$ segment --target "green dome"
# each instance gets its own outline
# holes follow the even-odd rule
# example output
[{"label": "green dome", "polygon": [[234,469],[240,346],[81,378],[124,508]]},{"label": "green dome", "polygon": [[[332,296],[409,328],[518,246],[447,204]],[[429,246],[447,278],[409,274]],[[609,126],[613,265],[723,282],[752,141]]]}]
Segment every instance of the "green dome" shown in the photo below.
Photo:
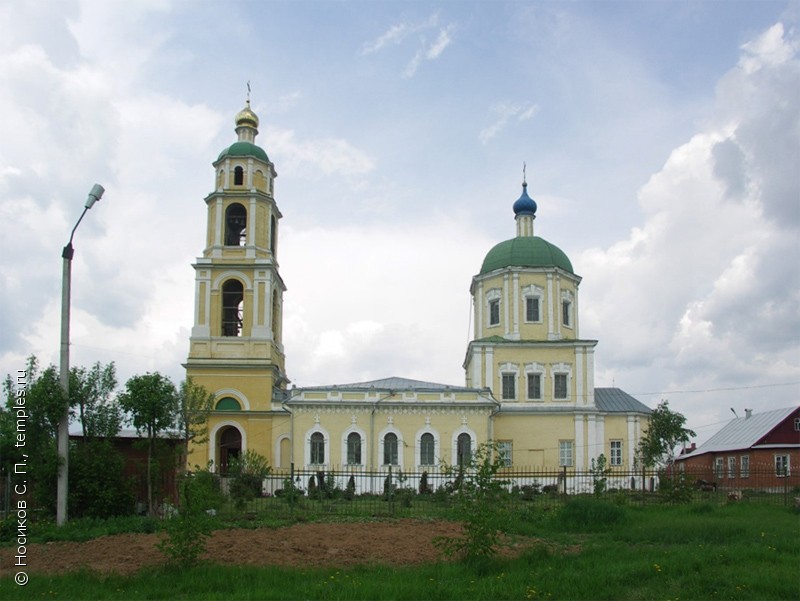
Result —
[{"label": "green dome", "polygon": [[531,236],[523,236],[507,240],[498,244],[491,249],[486,256],[481,267],[480,274],[484,274],[499,269],[510,267],[536,267],[540,268],[555,267],[574,274],[573,268],[569,259],[563,251],[554,245],[539,237]]},{"label": "green dome", "polygon": [[242,141],[238,141],[222,151],[217,159],[220,160],[225,157],[238,156],[252,156],[266,162],[269,162],[266,152],[258,146],[250,142]]}]

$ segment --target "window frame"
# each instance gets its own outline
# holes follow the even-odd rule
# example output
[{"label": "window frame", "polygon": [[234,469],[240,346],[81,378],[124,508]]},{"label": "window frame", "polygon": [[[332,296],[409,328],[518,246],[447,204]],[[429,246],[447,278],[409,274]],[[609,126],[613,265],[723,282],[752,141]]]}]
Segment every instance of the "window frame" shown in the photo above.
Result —
[{"label": "window frame", "polygon": [[734,479],[736,476],[736,464],[737,464],[735,456],[728,456],[727,459],[727,479]]},{"label": "window frame", "polygon": [[502,467],[513,467],[513,440],[497,440],[497,448],[498,454]]},{"label": "window frame", "polygon": [[363,465],[362,458],[363,441],[360,432],[352,431],[347,434],[346,441],[346,465],[351,466],[358,466]]},{"label": "window frame", "polygon": [[741,455],[739,463],[739,478],[749,478],[750,472],[750,455]]},{"label": "window frame", "polygon": [[774,457],[775,475],[779,478],[788,477],[790,474],[790,456],[787,452],[786,454],[775,454]]},{"label": "window frame", "polygon": [[[436,457],[436,438],[432,432],[423,432],[420,436],[419,440],[420,448],[420,466],[434,466]],[[431,458],[427,461],[428,457],[425,456],[429,453]],[[425,438],[430,437],[429,441]]]},{"label": "window frame", "polygon": [[517,400],[516,382],[517,374],[512,372],[501,372],[501,396],[502,400]]},{"label": "window frame", "polygon": [[618,439],[616,440],[610,440],[609,445],[609,465],[613,467],[618,467],[623,465],[623,441]]},{"label": "window frame", "polygon": [[559,440],[559,467],[574,467],[574,440],[570,439],[568,440]]},{"label": "window frame", "polygon": [[[309,457],[310,465],[324,465],[326,462],[326,450],[325,437],[322,432],[317,431],[312,433],[309,439],[310,448],[309,449],[310,452]],[[315,459],[320,459],[321,457],[322,461],[316,462]]]},{"label": "window frame", "polygon": [[496,327],[500,325],[500,299],[498,298],[488,299],[488,327]]},{"label": "window frame", "polygon": [[[541,306],[541,297],[537,296],[525,296],[525,323],[542,323]],[[535,318],[531,320],[532,307],[535,307]]]},{"label": "window frame", "polygon": [[[460,432],[456,438],[456,465],[467,467],[471,461],[473,450],[473,443],[472,436],[467,432]],[[465,442],[466,440],[466,453],[464,450]]]},{"label": "window frame", "polygon": [[724,457],[719,456],[714,458],[714,474],[716,479],[719,480],[724,477],[725,469]]},{"label": "window frame", "polygon": [[[557,372],[553,374],[553,400],[569,400],[569,374],[566,372]],[[559,396],[560,381],[563,379],[563,396]]]},{"label": "window frame", "polygon": [[[383,437],[382,441],[383,443],[383,465],[388,466],[399,466],[399,438],[395,432],[387,432]],[[393,437],[393,441],[391,444],[387,444],[389,437]],[[389,461],[387,461],[387,453],[388,457]]]},{"label": "window frame", "polygon": [[[537,401],[542,400],[542,374],[537,372],[530,372],[526,374],[526,399]],[[535,383],[534,388],[535,395],[531,395],[531,387],[532,381]]]}]

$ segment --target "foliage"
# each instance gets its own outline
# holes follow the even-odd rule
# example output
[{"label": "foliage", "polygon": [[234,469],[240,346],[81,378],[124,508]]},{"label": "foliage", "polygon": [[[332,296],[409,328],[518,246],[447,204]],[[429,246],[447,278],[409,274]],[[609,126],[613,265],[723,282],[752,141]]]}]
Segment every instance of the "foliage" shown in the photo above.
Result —
[{"label": "foliage", "polygon": [[270,474],[271,469],[266,458],[253,450],[247,450],[239,457],[235,458],[230,462],[228,475],[231,479],[229,491],[237,507],[243,508],[246,502],[262,495],[263,480]]},{"label": "foliage", "polygon": [[348,480],[344,493],[344,498],[348,500],[352,500],[355,496],[356,486],[355,482],[355,478],[353,474],[351,474]]},{"label": "foliage", "polygon": [[418,490],[420,495],[425,495],[430,494],[433,492],[428,482],[428,471],[423,471],[420,478],[419,486]]},{"label": "foliage", "polygon": [[672,463],[676,446],[682,443],[687,443],[691,437],[696,436],[695,432],[685,427],[686,419],[681,413],[670,411],[667,400],[662,400],[650,415],[648,428],[640,441],[637,451],[637,459],[646,467],[650,467]]},{"label": "foliage", "polygon": [[180,385],[177,394],[177,428],[184,442],[183,459],[184,466],[189,455],[190,444],[205,444],[208,440],[208,416],[213,407],[214,395],[210,393],[201,385],[196,383],[188,376]]},{"label": "foliage", "polygon": [[661,469],[658,474],[659,482],[659,492],[665,501],[673,503],[686,503],[691,502],[694,488],[693,483],[689,481],[685,474],[681,473],[669,476]]},{"label": "foliage", "polygon": [[70,370],[69,395],[70,399],[70,405],[77,410],[77,416],[82,426],[84,439],[97,438],[110,438],[118,434],[122,421],[122,417],[119,405],[112,400],[111,396],[117,385],[115,365],[112,361],[104,367],[100,362],[96,362],[89,370],[82,367],[75,367]]},{"label": "foliage", "polygon": [[[59,462],[57,451],[57,432],[62,417],[68,410],[68,404],[62,390],[57,369],[52,364],[41,372],[36,357],[32,355],[28,358],[21,378],[8,375],[3,383],[3,391],[6,397],[6,409],[0,412],[0,459],[4,473],[13,474],[12,485],[24,480],[33,494],[36,505],[48,513],[54,513],[56,502],[56,482]],[[13,465],[20,462],[26,464],[26,474],[15,474]],[[19,435],[24,435],[24,439],[20,442]]]},{"label": "foliage", "polygon": [[124,456],[107,440],[87,440],[73,446],[70,451],[69,468],[69,491],[68,498],[69,516],[77,518],[84,517],[106,518],[123,515],[128,515],[133,512],[134,504],[131,482],[125,477]]},{"label": "foliage", "polygon": [[153,516],[155,509],[153,490],[153,481],[155,476],[154,461],[157,439],[175,427],[177,408],[177,395],[174,385],[167,377],[156,372],[132,376],[126,383],[125,389],[119,396],[119,404],[131,417],[131,422],[140,434],[145,433],[147,440],[147,479],[148,513]]},{"label": "foliage", "polygon": [[183,568],[196,564],[205,550],[206,540],[212,531],[213,525],[212,516],[223,502],[219,477],[208,468],[184,474],[179,483],[180,499],[180,510],[178,515],[165,521],[165,537],[159,542],[158,547],[172,562]]},{"label": "foliage", "polygon": [[487,442],[478,446],[467,465],[459,466],[457,479],[458,485],[455,489],[456,506],[464,522],[464,537],[439,539],[438,543],[448,556],[461,556],[469,561],[485,559],[494,555],[499,541],[501,518],[498,501],[504,494],[507,483],[497,478],[497,474],[505,465],[497,443]]},{"label": "foliage", "polygon": [[606,491],[608,478],[612,471],[608,464],[607,460],[604,454],[600,454],[596,459],[592,457],[590,472],[592,476],[593,486],[593,491],[595,496],[600,496]]}]

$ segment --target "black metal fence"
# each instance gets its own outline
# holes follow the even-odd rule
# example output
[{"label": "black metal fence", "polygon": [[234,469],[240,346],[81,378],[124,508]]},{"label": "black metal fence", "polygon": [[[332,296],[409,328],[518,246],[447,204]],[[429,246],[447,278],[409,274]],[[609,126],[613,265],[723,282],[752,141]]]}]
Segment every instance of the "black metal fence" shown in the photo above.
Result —
[{"label": "black metal fence", "polygon": [[[563,504],[569,498],[580,495],[595,496],[623,504],[760,502],[786,506],[800,502],[800,471],[796,467],[784,474],[776,474],[773,466],[752,466],[745,479],[717,479],[706,470],[674,472],[665,470],[607,471],[581,471],[569,468],[550,469],[520,468],[506,469],[495,476],[500,491],[496,498],[498,503],[511,510]],[[433,517],[451,515],[461,487],[469,485],[474,474],[434,469],[424,472],[409,472],[390,468],[370,471],[346,467],[339,470],[274,470],[263,482],[261,496],[244,504],[227,503],[220,511],[234,515],[254,517],[264,513],[276,516],[319,515],[364,516],[404,516]],[[231,480],[222,478],[223,491],[230,490]]]}]

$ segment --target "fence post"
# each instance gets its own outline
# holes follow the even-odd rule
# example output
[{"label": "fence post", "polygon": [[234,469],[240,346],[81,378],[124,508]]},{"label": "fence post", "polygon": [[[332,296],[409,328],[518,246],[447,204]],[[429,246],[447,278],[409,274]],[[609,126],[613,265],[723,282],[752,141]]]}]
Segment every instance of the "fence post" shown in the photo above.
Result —
[{"label": "fence post", "polygon": [[388,475],[386,480],[385,491],[384,491],[387,495],[389,515],[394,515],[393,497],[394,497],[393,491],[392,472],[392,467],[393,466],[389,465],[388,470]]},{"label": "fence post", "polygon": [[289,485],[288,490],[284,492],[289,494],[289,498],[290,516],[293,517],[294,511],[294,507],[295,497],[299,492],[298,487],[295,486],[294,471],[294,462],[290,462],[290,468]]}]

